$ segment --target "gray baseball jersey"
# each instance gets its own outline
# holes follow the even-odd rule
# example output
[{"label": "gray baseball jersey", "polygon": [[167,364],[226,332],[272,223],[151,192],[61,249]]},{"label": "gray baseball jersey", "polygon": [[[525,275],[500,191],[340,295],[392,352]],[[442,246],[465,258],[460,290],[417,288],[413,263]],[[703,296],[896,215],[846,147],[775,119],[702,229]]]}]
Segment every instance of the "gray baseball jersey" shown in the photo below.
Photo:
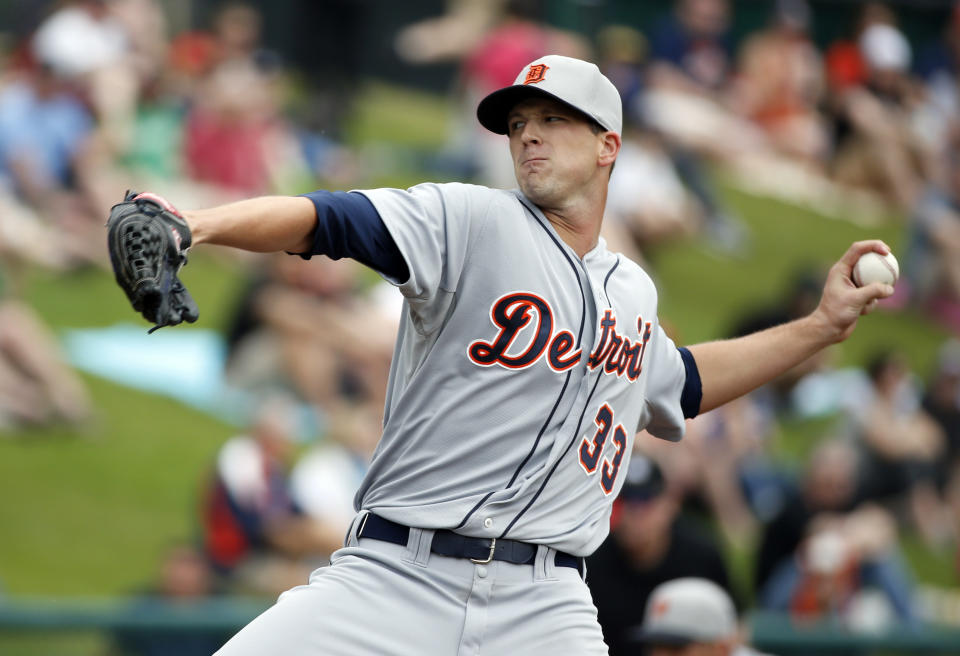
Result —
[{"label": "gray baseball jersey", "polygon": [[687,377],[681,355],[657,322],[657,292],[648,275],[635,263],[608,250],[603,240],[582,259],[562,240],[540,210],[520,193],[463,184],[423,184],[409,190],[383,189],[363,191],[376,208],[405,258],[411,276],[399,286],[406,299],[389,381],[384,434],[354,503],[396,522],[422,528],[448,528],[474,537],[507,538],[546,545],[576,555],[590,555],[607,535],[611,503],[620,488],[636,431],[644,428],[663,439],[678,440],[685,429],[680,397]]},{"label": "gray baseball jersey", "polygon": [[[410,277],[399,284],[406,301],[389,380],[384,433],[354,503],[360,511],[343,548],[303,586],[291,589],[222,648],[220,656],[247,656],[275,651],[293,655],[417,654],[458,655],[520,653],[535,656],[607,654],[594,605],[579,570],[558,565],[557,552],[589,555],[606,536],[612,500],[621,486],[636,431],[643,428],[672,441],[683,434],[686,362],[657,323],[657,294],[649,277],[634,263],[607,250],[603,241],[581,259],[562,241],[543,213],[519,193],[460,184],[424,184],[407,191],[383,189],[362,192],[373,204],[404,257]],[[507,538],[539,544],[533,564],[437,556],[430,545],[441,527],[476,537]],[[405,545],[359,536],[370,512],[410,527]]]}]

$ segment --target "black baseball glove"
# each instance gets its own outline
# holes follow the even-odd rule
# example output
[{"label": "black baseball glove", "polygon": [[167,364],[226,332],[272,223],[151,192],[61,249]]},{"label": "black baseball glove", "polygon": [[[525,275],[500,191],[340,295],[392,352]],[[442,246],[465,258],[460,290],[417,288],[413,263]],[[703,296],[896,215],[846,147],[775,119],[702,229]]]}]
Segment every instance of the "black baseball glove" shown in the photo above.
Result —
[{"label": "black baseball glove", "polygon": [[134,309],[155,325],[148,333],[164,326],[196,321],[199,313],[195,302],[176,275],[187,261],[186,252],[191,244],[191,234],[187,223],[176,209],[162,197],[154,194],[128,191],[123,202],[113,205],[107,224],[108,232],[108,249],[117,281],[128,297]]}]

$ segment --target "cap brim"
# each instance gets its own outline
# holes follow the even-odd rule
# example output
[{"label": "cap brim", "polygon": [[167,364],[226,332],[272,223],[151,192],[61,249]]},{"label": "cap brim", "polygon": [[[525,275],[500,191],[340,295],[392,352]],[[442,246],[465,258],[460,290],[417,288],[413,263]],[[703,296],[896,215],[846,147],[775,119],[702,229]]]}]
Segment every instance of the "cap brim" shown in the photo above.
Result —
[{"label": "cap brim", "polygon": [[625,484],[620,493],[620,497],[623,501],[646,502],[660,497],[665,490],[665,485],[654,485],[634,486]]},{"label": "cap brim", "polygon": [[578,112],[590,120],[595,120],[578,108],[556,96],[535,86],[527,85],[515,85],[492,92],[479,102],[477,109],[477,117],[480,123],[487,129],[497,134],[508,134],[507,118],[510,111],[520,102],[531,97],[545,97],[560,103]]},{"label": "cap brim", "polygon": [[658,646],[681,647],[689,645],[695,642],[694,638],[668,631],[659,630],[649,630],[639,629],[631,633],[631,643],[642,646]]}]

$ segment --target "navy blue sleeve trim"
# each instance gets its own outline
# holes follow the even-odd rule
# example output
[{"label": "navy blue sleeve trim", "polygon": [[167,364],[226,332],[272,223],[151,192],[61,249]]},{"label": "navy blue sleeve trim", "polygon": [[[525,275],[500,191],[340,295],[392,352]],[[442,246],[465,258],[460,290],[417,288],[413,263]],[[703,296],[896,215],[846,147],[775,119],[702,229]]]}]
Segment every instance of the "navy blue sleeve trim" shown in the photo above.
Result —
[{"label": "navy blue sleeve trim", "polygon": [[408,267],[398,247],[376,209],[367,197],[360,193],[352,192],[331,192],[322,190],[305,194],[314,204],[318,218],[310,252],[297,254],[304,259],[321,254],[336,260],[345,257],[354,259],[399,282],[406,281],[409,277]]},{"label": "navy blue sleeve trim", "polygon": [[697,416],[700,409],[702,398],[702,385],[698,367],[692,354],[687,348],[679,347],[678,350],[682,358],[686,374],[686,380],[681,395],[681,407],[685,418],[692,418]]}]

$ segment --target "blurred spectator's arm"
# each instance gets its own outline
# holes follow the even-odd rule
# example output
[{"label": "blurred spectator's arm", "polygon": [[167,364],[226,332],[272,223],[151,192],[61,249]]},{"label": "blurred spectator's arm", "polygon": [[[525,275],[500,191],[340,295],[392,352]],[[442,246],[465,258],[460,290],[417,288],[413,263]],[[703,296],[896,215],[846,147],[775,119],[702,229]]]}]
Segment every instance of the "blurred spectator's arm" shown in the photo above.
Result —
[{"label": "blurred spectator's arm", "polygon": [[890,512],[879,506],[871,504],[865,504],[843,518],[842,529],[856,550],[859,557],[863,560],[873,560],[884,556],[897,546],[897,532],[896,523]]},{"label": "blurred spectator's arm", "polygon": [[882,104],[861,88],[854,88],[845,92],[841,100],[843,108],[852,124],[860,131],[873,138],[893,138],[896,134],[895,126],[888,112],[883,108]]},{"label": "blurred spectator's arm", "polygon": [[[38,391],[40,395],[33,406],[48,404],[57,417],[73,422],[82,421],[92,415],[92,405],[87,391],[81,380],[65,361],[54,337],[46,326],[30,307],[13,300],[0,301],[0,357],[10,366],[9,371],[14,373],[14,379],[5,381],[15,383],[19,392]],[[19,410],[43,414],[44,407],[32,407]]]},{"label": "blurred spectator's arm", "polygon": [[854,127],[869,138],[882,141],[900,144],[906,146],[914,146],[918,140],[909,127],[906,115],[889,109],[869,93],[858,87],[845,92],[841,99],[842,107]]},{"label": "blurred spectator's arm", "polygon": [[679,67],[669,61],[659,60],[651,63],[648,68],[647,77],[650,86],[657,89],[675,91],[706,97],[712,97],[712,93],[696,81]]},{"label": "blurred spectator's arm", "polygon": [[960,256],[960,213],[945,205],[938,207],[936,216],[931,217],[929,235],[938,248],[955,256]]},{"label": "blurred spectator's arm", "polygon": [[37,174],[37,168],[31,160],[28,152],[22,155],[9,158],[7,162],[8,170],[12,176],[16,187],[22,196],[34,207],[43,208],[45,204],[45,200],[53,190],[55,186],[52,181]]},{"label": "blurred spectator's arm", "polygon": [[285,516],[269,520],[264,528],[264,539],[272,547],[283,553],[292,556],[306,556],[318,554],[329,554],[344,546],[344,534],[339,530],[335,530],[329,525],[304,516]]},{"label": "blurred spectator's arm", "polygon": [[893,411],[889,404],[880,402],[875,404],[867,415],[868,419],[863,427],[863,436],[869,445],[885,457],[894,459],[910,457],[928,460],[937,455],[942,448],[944,440],[942,430],[926,412],[920,409],[907,415],[902,415]]},{"label": "blurred spectator's arm", "polygon": [[[356,306],[345,308],[332,303],[323,302],[314,297],[299,291],[278,285],[264,288],[256,302],[257,313],[266,323],[288,334],[298,334],[306,338],[320,341],[330,348],[361,361],[377,360],[392,353],[394,338],[394,329],[390,326],[385,326],[374,311],[356,311]],[[358,317],[372,317],[361,329]],[[367,337],[363,340],[357,340],[358,329]]]},{"label": "blurred spectator's arm", "polygon": [[429,63],[459,59],[467,55],[484,36],[495,19],[499,8],[495,2],[458,2],[453,4],[444,15],[418,21],[401,29],[396,37],[395,46],[398,53],[404,60],[414,63]]}]

